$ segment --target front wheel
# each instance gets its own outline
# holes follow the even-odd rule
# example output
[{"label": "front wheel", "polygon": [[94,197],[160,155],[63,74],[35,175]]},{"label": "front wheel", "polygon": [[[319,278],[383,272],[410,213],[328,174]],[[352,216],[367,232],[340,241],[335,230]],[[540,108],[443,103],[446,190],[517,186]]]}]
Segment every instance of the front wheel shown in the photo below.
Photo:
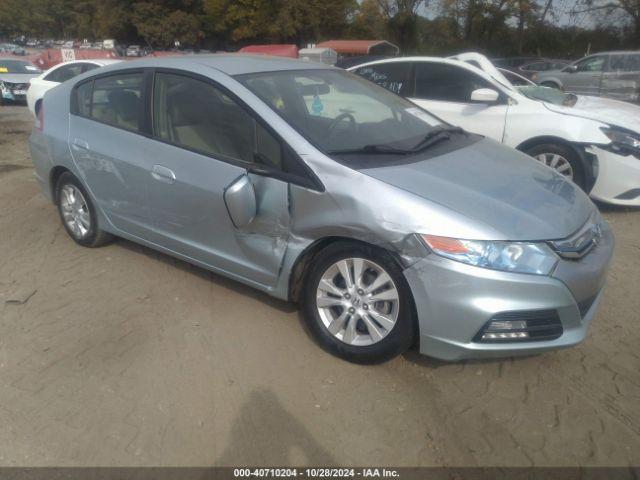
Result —
[{"label": "front wheel", "polygon": [[587,178],[586,169],[580,156],[570,147],[564,145],[549,143],[534,146],[526,150],[526,153],[538,161],[555,170],[562,175],[571,180],[582,189],[586,191]]},{"label": "front wheel", "polygon": [[305,277],[302,304],[305,319],[313,335],[324,348],[334,355],[355,363],[379,363],[390,359],[406,351],[412,343],[414,334],[414,319],[412,298],[408,286],[400,268],[388,253],[368,246],[339,242],[328,247],[319,254]]}]

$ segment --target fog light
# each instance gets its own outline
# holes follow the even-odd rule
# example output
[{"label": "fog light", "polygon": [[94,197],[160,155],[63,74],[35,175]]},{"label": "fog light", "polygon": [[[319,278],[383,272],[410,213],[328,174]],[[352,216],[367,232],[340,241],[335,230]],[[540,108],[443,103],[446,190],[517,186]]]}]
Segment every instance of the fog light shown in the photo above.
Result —
[{"label": "fog light", "polygon": [[528,338],[528,332],[501,332],[499,333],[485,333],[482,335],[482,339],[485,340],[508,339],[517,339]]},{"label": "fog light", "polygon": [[489,325],[486,330],[491,332],[492,331],[517,330],[527,329],[526,321],[519,320],[521,321],[492,321]]}]

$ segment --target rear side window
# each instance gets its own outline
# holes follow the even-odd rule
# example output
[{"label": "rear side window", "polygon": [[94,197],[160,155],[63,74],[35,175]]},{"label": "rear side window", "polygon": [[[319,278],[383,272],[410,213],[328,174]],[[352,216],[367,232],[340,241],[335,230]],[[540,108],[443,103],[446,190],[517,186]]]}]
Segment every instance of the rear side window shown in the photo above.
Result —
[{"label": "rear side window", "polygon": [[[98,121],[121,128],[137,132],[140,128],[142,116],[142,95],[143,73],[127,73],[98,78],[93,83],[93,90],[91,98],[91,104],[90,117]],[[78,107],[82,105],[79,98]],[[80,97],[80,87],[77,93]]]},{"label": "rear side window", "polygon": [[410,78],[411,64],[407,62],[392,62],[361,67],[356,70],[357,74],[379,85],[388,90],[398,94],[405,94],[409,83]]},{"label": "rear side window", "polygon": [[457,66],[432,62],[421,62],[416,64],[415,69],[415,97],[420,99],[455,102],[460,103],[471,103],[471,94],[475,89],[485,88],[496,89],[491,84],[478,75],[463,68]]},{"label": "rear side window", "polygon": [[610,66],[609,70],[613,72],[640,72],[640,54],[627,54],[623,55],[612,55],[610,61]]}]

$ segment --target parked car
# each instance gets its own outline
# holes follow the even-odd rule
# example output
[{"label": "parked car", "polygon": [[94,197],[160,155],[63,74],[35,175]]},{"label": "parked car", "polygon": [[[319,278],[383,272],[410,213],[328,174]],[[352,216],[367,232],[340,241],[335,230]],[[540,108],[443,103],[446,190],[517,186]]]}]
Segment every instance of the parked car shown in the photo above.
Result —
[{"label": "parked car", "polygon": [[26,95],[29,88],[29,80],[42,72],[34,65],[28,61],[12,57],[0,58],[0,104],[7,102],[24,102],[26,99]]},{"label": "parked car", "polygon": [[597,200],[613,204],[640,206],[640,107],[607,99],[579,96],[544,87],[515,87],[482,55],[471,53],[452,58],[408,57],[368,63],[350,70],[409,99],[417,105],[462,128],[491,138],[528,154],[572,180]]},{"label": "parked car", "polygon": [[395,94],[337,68],[290,59],[244,55],[176,56],[120,63],[86,73],[47,92],[29,143],[37,177],[46,196],[57,205],[65,230],[79,245],[96,248],[115,234],[237,280],[279,298],[299,302],[311,332],[327,351],[354,362],[377,362],[399,355],[417,339],[422,353],[443,359],[530,354],[573,345],[583,340],[597,308],[613,248],[612,232],[586,195],[563,176],[513,149],[450,125]]},{"label": "parked car", "polygon": [[126,52],[126,56],[129,57],[137,57],[141,56],[141,49],[139,45],[131,45],[127,47]]},{"label": "parked car", "polygon": [[530,79],[534,74],[542,72],[560,70],[568,66],[571,62],[553,59],[539,59],[535,61],[521,65],[515,69],[515,73],[519,74]]},{"label": "parked car", "polygon": [[3,43],[5,44],[0,44],[0,53],[10,54],[15,55],[22,56],[26,55],[26,53],[25,49],[21,46],[16,44],[8,43]]},{"label": "parked car", "polygon": [[73,78],[88,71],[107,65],[117,63],[121,60],[105,59],[87,59],[62,63],[58,64],[36,77],[30,79],[30,87],[27,92],[27,104],[29,109],[34,116],[37,116],[43,96],[47,91],[61,83]]},{"label": "parked car", "polygon": [[621,51],[619,52],[605,52],[585,57],[560,70],[539,73],[532,76],[532,80],[541,85],[559,89],[576,94],[608,97],[620,100],[634,102],[640,101],[640,51]]}]

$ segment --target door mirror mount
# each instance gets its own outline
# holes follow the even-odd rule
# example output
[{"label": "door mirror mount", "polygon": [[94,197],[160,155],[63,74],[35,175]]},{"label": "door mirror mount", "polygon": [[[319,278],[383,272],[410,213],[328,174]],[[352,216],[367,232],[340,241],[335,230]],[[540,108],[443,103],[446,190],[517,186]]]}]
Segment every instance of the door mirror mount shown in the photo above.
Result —
[{"label": "door mirror mount", "polygon": [[493,103],[497,102],[500,96],[499,93],[495,90],[487,88],[482,88],[474,90],[471,94],[471,101],[482,103]]},{"label": "door mirror mount", "polygon": [[227,210],[233,224],[237,228],[241,228],[245,227],[251,223],[257,214],[257,202],[254,187],[248,175],[244,174],[238,178],[224,190],[224,199]]},{"label": "door mirror mount", "polygon": [[571,73],[575,73],[579,70],[578,69],[577,65],[569,65],[565,70],[566,72]]}]

